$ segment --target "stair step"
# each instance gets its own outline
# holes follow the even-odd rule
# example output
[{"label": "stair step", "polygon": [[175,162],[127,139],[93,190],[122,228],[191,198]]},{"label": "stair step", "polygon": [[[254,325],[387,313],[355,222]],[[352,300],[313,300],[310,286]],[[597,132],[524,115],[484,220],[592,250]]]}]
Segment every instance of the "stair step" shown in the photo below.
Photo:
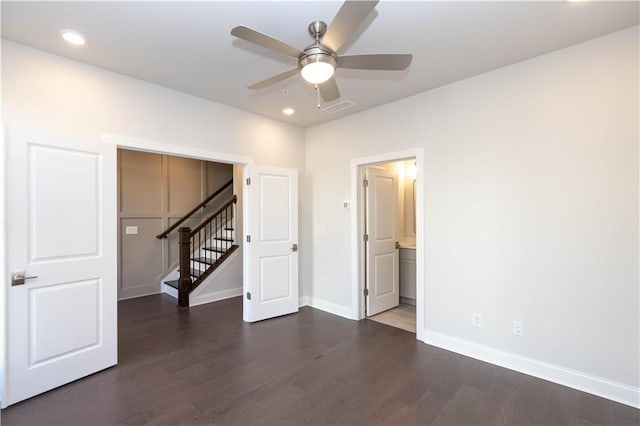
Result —
[{"label": "stair step", "polygon": [[170,281],[164,281],[164,283],[176,289],[178,289],[178,286],[179,280],[172,280]]},{"label": "stair step", "polygon": [[213,247],[205,246],[201,248],[208,251],[211,251],[219,253],[225,253],[226,251],[225,249]]},{"label": "stair step", "polygon": [[224,230],[227,231],[232,231],[235,229],[231,227],[225,227]]},{"label": "stair step", "polygon": [[210,257],[200,257],[196,258],[192,258],[192,260],[198,262],[203,263],[209,265],[213,265],[217,260],[216,258]]},{"label": "stair step", "polygon": [[228,242],[233,242],[233,239],[222,237],[214,237],[215,240],[223,241]]}]

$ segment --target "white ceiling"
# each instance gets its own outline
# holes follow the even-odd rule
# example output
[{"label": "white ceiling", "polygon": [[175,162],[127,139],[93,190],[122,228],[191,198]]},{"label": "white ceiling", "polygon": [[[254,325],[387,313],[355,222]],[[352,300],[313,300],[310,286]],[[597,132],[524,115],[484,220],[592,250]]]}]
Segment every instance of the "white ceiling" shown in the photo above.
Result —
[{"label": "white ceiling", "polygon": [[[248,90],[246,86],[297,65],[296,60],[231,37],[230,30],[237,25],[247,25],[301,48],[312,43],[306,28],[311,21],[321,19],[329,24],[341,5],[341,2],[270,2],[14,2],[2,1],[2,37],[70,58],[279,120],[305,127],[328,121],[564,47],[638,24],[639,2],[404,2],[383,0],[359,29],[355,38],[339,54],[388,53],[414,53],[414,59],[408,70],[402,72],[338,70],[336,76],[342,96],[337,102],[352,100],[356,106],[335,114],[316,110],[316,96],[313,87],[298,76],[258,92]],[[88,44],[80,48],[68,45],[57,35],[61,28],[72,28],[87,36]],[[289,118],[280,112],[284,106],[294,107],[297,112]]]}]

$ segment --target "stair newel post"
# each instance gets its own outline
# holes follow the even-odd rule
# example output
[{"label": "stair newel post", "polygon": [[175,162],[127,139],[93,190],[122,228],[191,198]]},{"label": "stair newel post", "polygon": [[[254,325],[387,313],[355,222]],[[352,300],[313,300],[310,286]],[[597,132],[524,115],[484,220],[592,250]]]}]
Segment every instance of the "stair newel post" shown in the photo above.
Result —
[{"label": "stair newel post", "polygon": [[178,305],[181,307],[189,307],[189,293],[191,285],[190,269],[191,245],[191,229],[188,227],[181,227],[178,229],[179,235],[179,253],[180,275],[178,286]]}]

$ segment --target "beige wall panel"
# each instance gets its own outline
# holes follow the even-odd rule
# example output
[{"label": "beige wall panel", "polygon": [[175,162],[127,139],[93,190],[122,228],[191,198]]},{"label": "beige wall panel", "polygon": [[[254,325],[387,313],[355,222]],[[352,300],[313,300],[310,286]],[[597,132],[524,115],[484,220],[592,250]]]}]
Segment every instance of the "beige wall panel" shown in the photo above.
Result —
[{"label": "beige wall panel", "polygon": [[120,198],[120,212],[135,213],[160,212],[162,209],[163,188],[162,185],[162,155],[126,150],[119,150]]},{"label": "beige wall panel", "polygon": [[[213,193],[224,184],[233,178],[233,165],[220,163],[208,162],[204,162],[205,168],[205,195],[208,196]],[[231,186],[214,198],[205,208],[205,214],[211,214],[231,198],[234,193],[233,190],[233,186]]]},{"label": "beige wall panel", "polygon": [[[162,258],[162,241],[154,237],[162,231],[162,218],[130,218],[121,220],[121,263],[122,279],[120,285],[121,289],[153,285],[164,272]],[[126,235],[126,226],[137,226],[137,234]]]},{"label": "beige wall panel", "polygon": [[202,199],[201,194],[201,190],[203,182],[202,177],[202,162],[198,160],[170,156],[166,156],[168,164],[168,188],[169,212],[173,212],[186,213],[199,203]]},{"label": "beige wall panel", "polygon": [[232,179],[233,175],[233,165],[220,163],[209,162],[205,162],[206,184],[206,196],[210,195],[225,183]]}]

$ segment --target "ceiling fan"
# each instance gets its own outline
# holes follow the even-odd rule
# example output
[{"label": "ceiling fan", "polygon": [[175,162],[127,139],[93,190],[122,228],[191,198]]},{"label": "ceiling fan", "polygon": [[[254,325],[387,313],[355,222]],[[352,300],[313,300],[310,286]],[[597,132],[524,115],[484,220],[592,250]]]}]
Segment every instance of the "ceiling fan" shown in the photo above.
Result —
[{"label": "ceiling fan", "polygon": [[299,49],[282,41],[245,26],[238,26],[232,29],[231,35],[254,44],[297,58],[298,66],[249,86],[253,90],[260,90],[291,77],[300,73],[305,80],[317,86],[325,103],[339,98],[340,94],[334,76],[335,68],[341,68],[375,70],[404,70],[409,66],[412,60],[412,54],[375,54],[340,56],[336,53],[354,34],[357,29],[375,7],[379,0],[370,1],[346,0],[329,26],[324,21],[314,21],[309,25],[308,30],[315,42],[303,49]]}]

